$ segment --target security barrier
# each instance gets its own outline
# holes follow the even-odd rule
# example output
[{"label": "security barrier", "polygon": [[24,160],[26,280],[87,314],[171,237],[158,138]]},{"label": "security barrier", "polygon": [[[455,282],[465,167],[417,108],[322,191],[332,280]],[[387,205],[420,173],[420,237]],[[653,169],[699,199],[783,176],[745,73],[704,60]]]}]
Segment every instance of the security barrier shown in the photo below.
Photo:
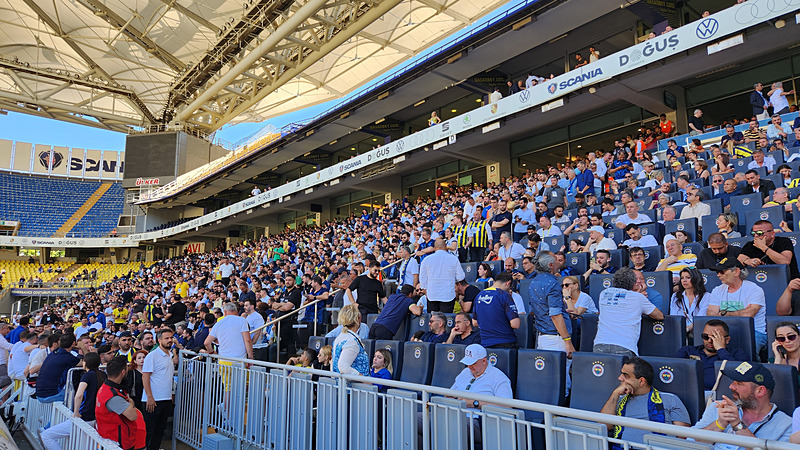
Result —
[{"label": "security barrier", "polygon": [[[251,360],[205,355],[182,351],[179,364],[173,439],[198,449],[228,441],[235,448],[268,448],[276,450],[317,449],[449,449],[453,448],[554,449],[583,449],[608,448],[610,443],[633,449],[670,448],[708,448],[703,444],[682,440],[687,438],[754,448],[785,449],[795,448],[791,444],[713,432],[512,399],[506,399],[435,387],[380,379],[380,384],[389,388],[384,394],[373,383],[376,379]],[[649,432],[642,443],[608,438],[606,423]],[[475,400],[490,404],[479,409],[467,408]],[[533,412],[543,420],[526,420],[525,412]]]}]

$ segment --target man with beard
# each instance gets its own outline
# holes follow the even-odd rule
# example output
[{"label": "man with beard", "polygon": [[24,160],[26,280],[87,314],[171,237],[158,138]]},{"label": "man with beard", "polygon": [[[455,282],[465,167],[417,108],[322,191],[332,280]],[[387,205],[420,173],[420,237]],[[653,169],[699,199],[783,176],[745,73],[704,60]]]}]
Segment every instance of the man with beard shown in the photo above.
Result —
[{"label": "man with beard", "polygon": [[[729,363],[722,372],[733,381],[730,386],[733,398],[723,397],[707,406],[702,417],[693,428],[726,433],[732,433],[740,436],[755,437],[765,440],[773,440],[788,442],[792,429],[792,419],[777,408],[771,399],[775,386],[775,381],[770,371],[758,362]],[[729,448],[718,445],[714,448]]]},{"label": "man with beard", "polygon": [[741,349],[729,347],[730,342],[729,327],[724,321],[717,319],[713,319],[706,322],[702,335],[702,345],[692,346],[685,346],[679,349],[675,356],[679,358],[700,360],[703,365],[705,390],[712,390],[716,380],[715,362],[724,360],[737,361],[742,361],[747,360],[747,356]]}]

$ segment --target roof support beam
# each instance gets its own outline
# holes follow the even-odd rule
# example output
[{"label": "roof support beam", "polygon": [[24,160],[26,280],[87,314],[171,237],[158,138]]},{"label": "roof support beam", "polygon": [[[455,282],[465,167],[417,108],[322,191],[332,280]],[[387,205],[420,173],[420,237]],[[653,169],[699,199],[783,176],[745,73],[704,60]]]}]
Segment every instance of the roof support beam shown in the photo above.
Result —
[{"label": "roof support beam", "polygon": [[199,24],[200,24],[207,28],[215,33],[217,33],[220,29],[212,23],[204,18],[178,3],[177,0],[160,0],[165,4],[174,9],[180,12]]},{"label": "roof support beam", "polygon": [[[74,51],[82,58],[91,69],[97,73],[98,77],[112,82],[113,78],[98,65],[70,36],[65,33],[59,24],[37,5],[36,0],[22,0],[26,5],[33,10],[42,21]],[[142,121],[151,124],[155,124],[156,120],[149,110],[141,100],[136,93],[132,93],[128,96],[142,116]]]},{"label": "roof support beam", "polygon": [[215,131],[223,125],[256,104],[268,95],[281,87],[289,81],[301,74],[313,64],[363,30],[370,24],[388,12],[403,0],[385,0],[380,3],[376,4],[361,16],[322,45],[319,52],[314,52],[309,55],[296,66],[283,72],[275,82],[257,92],[251,100],[243,102],[231,111],[227,112],[223,120],[211,124],[208,131]]},{"label": "roof support beam", "polygon": [[246,71],[263,56],[282,41],[285,37],[290,35],[299,26],[311,17],[325,5],[326,0],[310,0],[292,15],[252,51],[247,54],[244,58],[204,91],[193,101],[176,115],[177,120],[186,120],[207,101],[240,75]]},{"label": "roof support beam", "polygon": [[422,4],[429,7],[435,9],[438,13],[446,15],[466,25],[471,23],[469,18],[446,6],[441,4],[434,0],[417,0]]},{"label": "roof support beam", "polygon": [[119,30],[131,38],[155,57],[174,70],[179,71],[185,66],[180,60],[164,49],[156,44],[149,38],[117,14],[109,9],[103,4],[97,0],[78,0],[78,2],[88,8],[96,15],[102,18],[113,27]]},{"label": "roof support beam", "polygon": [[99,119],[104,119],[116,121],[121,124],[133,126],[141,126],[140,122],[134,118],[127,117],[101,111],[86,109],[47,100],[41,100],[10,92],[0,90],[0,99],[4,99],[16,102],[22,102],[37,105],[46,108],[53,108],[69,112],[95,117]]}]

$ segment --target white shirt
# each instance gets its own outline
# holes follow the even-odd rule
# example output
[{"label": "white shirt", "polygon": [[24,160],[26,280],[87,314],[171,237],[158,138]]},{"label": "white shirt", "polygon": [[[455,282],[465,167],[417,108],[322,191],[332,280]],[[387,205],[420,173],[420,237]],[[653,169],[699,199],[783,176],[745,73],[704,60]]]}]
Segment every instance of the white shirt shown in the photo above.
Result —
[{"label": "white shirt", "polygon": [[19,341],[14,344],[10,354],[10,359],[8,365],[8,374],[12,379],[19,380],[24,380],[24,370],[28,363],[29,359],[29,353],[25,352],[25,348],[33,344],[23,341]]},{"label": "white shirt", "polygon": [[[172,399],[172,391],[174,372],[174,367],[171,356],[162,349],[160,344],[157,349],[147,354],[143,362],[142,373],[150,373],[150,385],[154,400],[159,401]],[[145,390],[143,388],[141,402],[147,402],[148,398]]]},{"label": "white shirt", "polygon": [[463,207],[464,211],[463,217],[466,219],[470,219],[474,216],[474,212],[478,205],[476,201],[472,206],[468,201]]},{"label": "white shirt", "polygon": [[218,352],[220,356],[243,358],[247,358],[247,351],[242,334],[250,331],[246,319],[242,317],[233,315],[225,315],[213,326],[209,332],[209,336],[216,337],[219,343]]},{"label": "white shirt", "polygon": [[229,278],[232,274],[235,269],[235,266],[231,263],[227,263],[229,264],[223,264],[219,266],[220,274],[222,278]]},{"label": "white shirt", "polygon": [[514,259],[519,259],[523,257],[525,252],[525,247],[518,243],[512,243],[509,249],[503,246],[500,247],[498,251],[498,256],[501,261],[503,261],[507,258],[510,257]]},{"label": "white shirt", "polygon": [[7,364],[9,357],[9,353],[13,348],[13,344],[9,343],[4,336],[0,335],[0,365]]},{"label": "white shirt", "polygon": [[768,172],[772,173],[776,164],[777,164],[775,160],[772,156],[765,156],[763,162],[763,166],[760,166],[755,160],[750,162],[748,165],[748,169],[756,169],[760,167],[766,167]]},{"label": "white shirt", "polygon": [[627,239],[621,244],[630,248],[637,247],[653,247],[659,245],[656,240],[653,236],[648,234],[649,235],[642,235],[639,240]]},{"label": "white shirt", "polygon": [[624,214],[616,218],[615,223],[622,223],[626,226],[632,223],[639,224],[652,223],[650,217],[643,214],[638,214],[635,218],[631,218],[628,214]]},{"label": "white shirt", "polygon": [[460,264],[458,258],[444,250],[438,250],[425,258],[421,263],[419,281],[423,289],[426,289],[426,294],[429,301],[449,302],[455,298],[455,283],[466,278],[463,269]]},{"label": "white shirt", "polygon": [[709,293],[706,292],[701,299],[695,298],[694,302],[690,307],[690,300],[686,297],[685,293],[679,296],[678,293],[672,295],[670,302],[669,314],[672,315],[684,316],[686,319],[686,325],[692,325],[694,316],[707,316],[708,305],[711,297]]},{"label": "white shirt", "polygon": [[612,287],[601,292],[599,300],[599,318],[597,331],[594,344],[611,344],[620,346],[630,350],[638,355],[638,339],[639,341],[642,315],[649,315],[657,308],[643,295],[633,291]]},{"label": "white shirt", "polygon": [[613,250],[617,249],[617,245],[612,239],[608,237],[604,237],[603,239],[596,243],[590,244],[590,254],[594,255],[597,250]]},{"label": "white shirt", "polygon": [[250,330],[254,330],[264,325],[265,322],[261,314],[256,311],[254,311],[245,317],[248,324]]},{"label": "white shirt", "polygon": [[590,314],[597,314],[598,310],[592,298],[587,293],[581,292],[575,304],[575,308],[582,307],[586,309],[585,313]]},{"label": "white shirt", "polygon": [[517,313],[520,314],[524,314],[526,313],[525,302],[520,294],[516,292],[512,292],[511,295],[517,309]]},{"label": "white shirt", "polygon": [[495,91],[490,94],[489,99],[490,103],[494,103],[498,101],[502,98],[502,94],[498,91]]},{"label": "white shirt", "polygon": [[703,216],[707,216],[711,214],[711,210],[710,205],[699,202],[695,205],[689,204],[682,209],[680,217],[680,220],[694,217],[698,220],[698,224],[701,223]]},{"label": "white shirt", "polygon": [[718,286],[711,292],[711,296],[708,305],[719,307],[720,311],[736,311],[745,309],[748,305],[755,304],[761,306],[754,318],[754,328],[756,332],[766,334],[766,307],[764,291],[759,286],[752,282],[745,280],[740,288],[735,292],[728,292],[728,286],[724,284]]}]

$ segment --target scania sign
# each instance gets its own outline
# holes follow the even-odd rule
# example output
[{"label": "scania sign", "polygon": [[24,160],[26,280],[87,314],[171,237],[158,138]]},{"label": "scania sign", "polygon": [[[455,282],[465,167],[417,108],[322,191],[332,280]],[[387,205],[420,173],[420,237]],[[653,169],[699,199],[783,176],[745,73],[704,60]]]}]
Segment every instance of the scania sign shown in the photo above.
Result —
[{"label": "scania sign", "polygon": [[548,87],[548,91],[553,94],[559,90],[566,89],[580,83],[586,82],[603,75],[602,68],[598,68],[593,70],[587,71],[587,72],[569,79],[560,82],[557,86],[554,82]]}]

